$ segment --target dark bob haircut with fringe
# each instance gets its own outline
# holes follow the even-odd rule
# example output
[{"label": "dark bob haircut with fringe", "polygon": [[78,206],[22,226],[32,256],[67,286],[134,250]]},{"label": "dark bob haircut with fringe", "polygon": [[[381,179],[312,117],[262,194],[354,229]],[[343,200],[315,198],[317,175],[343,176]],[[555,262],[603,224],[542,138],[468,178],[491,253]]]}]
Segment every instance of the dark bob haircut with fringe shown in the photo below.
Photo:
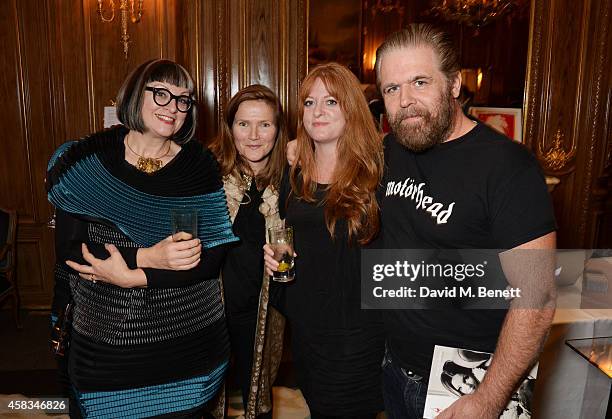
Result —
[{"label": "dark bob haircut with fringe", "polygon": [[[141,113],[146,86],[152,82],[163,82],[188,89],[193,100],[194,84],[193,80],[185,68],[173,61],[157,59],[145,62],[139,66],[129,74],[118,92],[116,108],[119,121],[129,129],[143,133],[145,128]],[[197,107],[195,102],[186,115],[185,120],[181,128],[171,139],[178,144],[184,144],[195,136],[197,125]]]}]

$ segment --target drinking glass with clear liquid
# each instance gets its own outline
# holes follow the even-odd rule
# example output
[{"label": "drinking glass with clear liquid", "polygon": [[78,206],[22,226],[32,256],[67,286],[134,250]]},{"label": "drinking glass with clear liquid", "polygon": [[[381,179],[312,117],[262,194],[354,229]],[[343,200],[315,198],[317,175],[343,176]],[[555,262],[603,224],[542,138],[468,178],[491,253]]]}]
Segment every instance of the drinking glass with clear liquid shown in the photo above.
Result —
[{"label": "drinking glass with clear liquid", "polygon": [[288,282],[293,280],[295,275],[294,266],[293,231],[293,227],[274,227],[268,229],[268,243],[274,252],[274,259],[278,261],[279,265],[277,270],[273,272],[272,280],[279,282]]},{"label": "drinking glass with clear liquid", "polygon": [[179,208],[171,210],[171,216],[172,232],[174,241],[178,241],[174,237],[177,233],[182,232],[188,233],[194,238],[198,236],[198,213],[196,208]]}]

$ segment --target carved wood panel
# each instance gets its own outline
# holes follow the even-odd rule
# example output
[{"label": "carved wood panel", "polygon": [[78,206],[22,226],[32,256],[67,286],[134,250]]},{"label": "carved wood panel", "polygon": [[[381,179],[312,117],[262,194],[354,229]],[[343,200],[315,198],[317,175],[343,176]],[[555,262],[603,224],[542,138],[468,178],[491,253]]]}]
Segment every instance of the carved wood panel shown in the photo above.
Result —
[{"label": "carved wood panel", "polygon": [[532,24],[530,36],[530,51],[526,98],[525,141],[536,154],[546,173],[558,177],[561,181],[552,193],[559,228],[558,237],[559,247],[596,247],[603,223],[597,209],[610,199],[610,187],[594,188],[604,174],[609,135],[606,131],[607,115],[607,97],[611,81],[609,72],[610,24],[610,1],[587,0],[580,2],[569,0],[558,0],[552,1],[532,0]]},{"label": "carved wood panel", "polygon": [[184,3],[181,13],[188,30],[184,31],[185,37],[182,43],[185,47],[180,55],[195,78],[201,103],[200,122],[200,138],[206,142],[215,136],[229,99],[241,88],[254,83],[264,84],[277,93],[288,117],[290,129],[294,129],[297,119],[294,113],[299,85],[306,72],[306,22],[307,0],[266,0],[262,1],[244,0],[224,0],[205,1],[189,0]]}]

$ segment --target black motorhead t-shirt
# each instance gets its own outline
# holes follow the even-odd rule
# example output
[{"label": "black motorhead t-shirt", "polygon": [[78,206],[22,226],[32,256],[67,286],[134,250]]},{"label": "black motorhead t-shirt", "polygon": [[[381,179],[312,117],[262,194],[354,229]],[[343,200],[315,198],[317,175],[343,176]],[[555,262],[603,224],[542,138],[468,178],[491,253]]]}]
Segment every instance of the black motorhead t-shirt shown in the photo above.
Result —
[{"label": "black motorhead t-shirt", "polygon": [[[387,249],[510,249],[554,231],[556,227],[552,206],[545,182],[536,159],[523,145],[514,142],[479,122],[472,130],[460,138],[441,144],[421,153],[415,153],[398,143],[392,134],[385,137],[385,175],[379,196],[382,216],[382,233],[381,244]],[[434,344],[493,352],[506,312],[502,310],[463,310],[450,308],[442,310],[389,310],[385,312],[388,345],[394,358],[402,365],[424,376],[429,374]]]}]

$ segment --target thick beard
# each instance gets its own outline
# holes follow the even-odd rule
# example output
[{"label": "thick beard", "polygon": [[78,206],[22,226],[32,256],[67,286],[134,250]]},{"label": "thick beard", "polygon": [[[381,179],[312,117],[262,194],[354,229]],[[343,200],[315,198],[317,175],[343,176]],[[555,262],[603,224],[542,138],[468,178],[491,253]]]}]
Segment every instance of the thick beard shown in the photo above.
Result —
[{"label": "thick beard", "polygon": [[[414,152],[421,152],[445,141],[449,136],[453,130],[456,110],[455,101],[450,90],[443,93],[440,101],[436,109],[436,116],[432,116],[431,112],[424,108],[414,108],[408,109],[402,108],[394,115],[390,119],[390,125],[395,136],[398,142]],[[401,124],[406,117],[422,116],[422,119],[419,124],[409,125]]]}]

